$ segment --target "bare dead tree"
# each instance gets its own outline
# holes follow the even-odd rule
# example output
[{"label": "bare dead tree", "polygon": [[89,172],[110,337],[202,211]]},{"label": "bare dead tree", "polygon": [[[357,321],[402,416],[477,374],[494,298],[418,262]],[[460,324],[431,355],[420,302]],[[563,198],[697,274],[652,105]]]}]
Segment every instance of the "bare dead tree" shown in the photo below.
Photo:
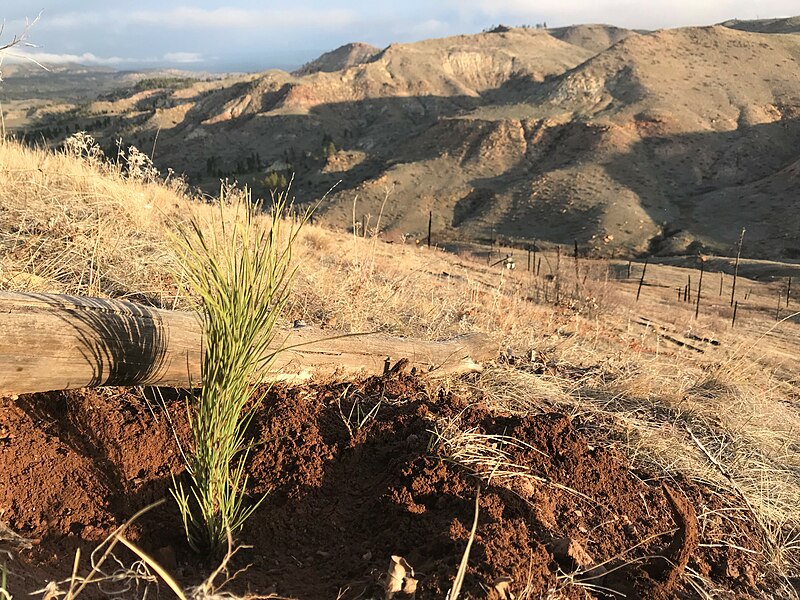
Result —
[{"label": "bare dead tree", "polygon": [[[17,54],[10,52],[13,48],[20,47],[38,47],[28,41],[27,42],[30,31],[40,19],[42,13],[41,12],[32,20],[26,19],[25,25],[23,29],[20,33],[16,34],[7,42],[0,42],[0,67],[2,67],[3,60],[6,56],[10,56],[27,60],[46,70],[49,70],[43,65],[30,56],[25,54]],[[0,23],[0,40],[2,40],[5,28],[5,23]],[[0,70],[0,81],[2,81],[2,73]]]},{"label": "bare dead tree", "polygon": [[[21,33],[14,35],[10,41],[4,43],[0,41],[0,82],[2,82],[2,64],[5,57],[9,56],[30,61],[46,71],[49,70],[34,58],[29,55],[23,54],[16,54],[10,51],[16,47],[37,47],[26,40],[31,29],[39,20],[42,13],[40,12],[35,19],[31,20],[26,19],[25,25]],[[6,130],[2,103],[0,103],[0,139],[5,139],[6,135]],[[5,27],[5,23],[0,23],[0,40],[2,40]]]}]

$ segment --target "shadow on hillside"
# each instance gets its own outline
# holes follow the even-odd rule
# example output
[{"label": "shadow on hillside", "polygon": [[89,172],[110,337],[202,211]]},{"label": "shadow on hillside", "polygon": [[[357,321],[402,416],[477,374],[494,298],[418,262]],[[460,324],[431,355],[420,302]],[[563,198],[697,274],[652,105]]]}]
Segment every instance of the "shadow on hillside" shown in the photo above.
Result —
[{"label": "shadow on hillside", "polygon": [[[296,173],[292,191],[300,201],[318,199],[335,186],[336,195],[359,193],[359,201],[379,203],[377,185],[370,192],[361,185],[387,175],[387,187],[392,187],[392,167],[446,157],[458,172],[463,198],[449,199],[438,221],[448,225],[447,234],[488,237],[492,232],[507,239],[590,243],[594,235],[619,232],[601,230],[600,218],[621,193],[627,196],[620,201],[638,203],[662,232],[651,241],[650,251],[664,254],[703,251],[730,252],[743,226],[747,228],[744,255],[800,258],[800,220],[794,185],[800,178],[799,170],[769,179],[800,158],[800,119],[793,119],[793,107],[781,108],[784,118],[776,123],[742,126],[735,130],[659,136],[659,123],[635,117],[640,138],[625,152],[612,154],[617,141],[609,139],[609,127],[579,120],[541,127],[542,109],[530,108],[530,119],[525,116],[525,102],[536,102],[559,78],[543,81],[514,76],[498,88],[485,91],[480,97],[416,95],[319,104],[302,108],[303,99],[294,99],[295,109],[282,106],[289,93],[289,84],[258,97],[259,105],[239,117],[201,126],[197,124],[222,111],[224,105],[258,88],[258,81],[235,84],[223,94],[203,94],[179,124],[161,129],[158,155],[194,180],[214,178],[217,171],[208,167],[209,160],[236,179],[257,183],[279,165]],[[499,106],[517,104],[513,112],[522,123],[527,149],[515,163],[489,161],[474,151],[492,132],[494,122],[471,118],[475,108]],[[356,151],[364,157],[350,169],[322,173],[326,141],[332,141],[337,150]],[[428,187],[447,190],[447,184],[427,186],[425,176],[441,182],[455,173],[427,171],[405,190],[395,189],[395,198],[409,204]],[[238,166],[257,153],[259,166],[242,171]],[[581,165],[596,166],[579,178],[568,169],[581,170]],[[544,180],[559,171],[559,184],[548,187]],[[603,168],[615,185],[603,179]],[[153,136],[154,127],[142,133]]]},{"label": "shadow on hillside", "polygon": [[739,128],[733,131],[694,133],[669,136],[652,136],[639,140],[628,152],[614,156],[604,163],[607,173],[621,184],[635,192],[651,218],[663,228],[663,235],[653,241],[651,251],[671,254],[685,252],[687,248],[678,244],[676,238],[704,240],[694,245],[697,251],[734,252],[742,228],[747,228],[742,254],[778,258],[800,258],[800,219],[798,215],[796,185],[800,180],[800,119],[786,119],[778,122]]},{"label": "shadow on hillside", "polygon": [[536,240],[571,246],[576,240],[582,247],[590,242],[595,230],[589,225],[599,220],[601,210],[598,206],[580,207],[570,206],[567,198],[556,198],[540,203],[533,194],[535,190],[531,181],[540,175],[533,166],[523,160],[506,171],[495,177],[476,178],[471,181],[474,190],[457,201],[453,207],[452,224],[456,230],[462,229],[462,235],[483,243],[498,243],[509,246],[525,247],[533,244]]}]

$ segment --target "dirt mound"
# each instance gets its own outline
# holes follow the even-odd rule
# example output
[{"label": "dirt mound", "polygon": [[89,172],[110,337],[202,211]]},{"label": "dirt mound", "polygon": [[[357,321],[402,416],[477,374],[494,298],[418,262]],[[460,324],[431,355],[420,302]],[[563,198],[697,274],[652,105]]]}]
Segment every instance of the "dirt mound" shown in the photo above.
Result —
[{"label": "dirt mound", "polygon": [[[391,555],[402,556],[414,569],[418,598],[443,598],[449,589],[470,536],[479,484],[478,524],[463,588],[465,598],[506,597],[493,586],[506,580],[515,595],[588,598],[620,593],[639,598],[692,597],[692,585],[710,585],[747,594],[769,589],[769,580],[757,560],[761,549],[753,524],[741,516],[721,517],[731,502],[723,496],[686,481],[659,482],[632,470],[618,450],[589,445],[580,421],[561,414],[510,415],[441,391],[433,392],[416,379],[402,375],[292,389],[274,389],[250,425],[257,444],[248,464],[253,498],[268,494],[240,538],[252,548],[237,554],[235,567],[251,566],[232,583],[230,589],[301,598],[381,598]],[[9,527],[34,540],[34,549],[20,551],[10,566],[10,591],[19,596],[43,586],[46,580],[67,577],[76,547],[84,553],[138,509],[167,494],[171,473],[179,474],[183,468],[174,435],[186,444],[185,407],[180,397],[160,401],[125,390],[94,390],[0,399],[0,509]],[[210,565],[198,563],[181,539],[176,511],[169,502],[143,517],[130,537],[161,560],[186,585],[199,583]]]}]

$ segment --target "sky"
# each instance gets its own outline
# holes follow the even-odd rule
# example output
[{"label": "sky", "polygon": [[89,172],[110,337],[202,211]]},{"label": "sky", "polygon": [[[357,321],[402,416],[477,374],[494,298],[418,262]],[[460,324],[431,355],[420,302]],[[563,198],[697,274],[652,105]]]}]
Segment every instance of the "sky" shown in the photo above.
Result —
[{"label": "sky", "polygon": [[692,25],[707,25],[733,18],[746,19],[790,16],[800,13],[798,0],[408,0],[391,2],[376,0],[299,0],[276,2],[248,0],[173,2],[166,0],[138,0],[134,2],[110,2],[106,0],[4,0],[0,5],[0,19],[4,23],[0,46],[25,29],[26,20],[40,19],[28,32],[27,41],[37,46],[14,51],[31,54],[48,63],[76,62],[93,65],[103,65],[125,70],[167,67],[211,71],[257,71],[272,68],[291,69],[345,43],[359,41],[379,46],[479,31],[497,24],[514,25],[545,23],[551,27],[583,23],[606,23],[629,28],[651,29]]}]

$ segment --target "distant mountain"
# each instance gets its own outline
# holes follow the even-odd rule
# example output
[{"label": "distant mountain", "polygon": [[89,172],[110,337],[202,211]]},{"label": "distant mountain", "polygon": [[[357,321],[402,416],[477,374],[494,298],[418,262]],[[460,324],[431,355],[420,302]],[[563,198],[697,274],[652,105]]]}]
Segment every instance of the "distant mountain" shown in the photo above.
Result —
[{"label": "distant mountain", "polygon": [[31,62],[2,64],[0,69],[4,81],[0,85],[0,99],[8,101],[31,102],[42,101],[55,102],[62,106],[66,103],[83,103],[117,90],[132,89],[141,81],[174,80],[179,79],[193,82],[199,80],[218,76],[206,73],[192,72],[175,69],[153,69],[141,71],[121,71],[109,67],[72,63],[39,65]]},{"label": "distant mountain", "polygon": [[721,25],[738,30],[759,33],[800,33],[800,16],[794,17],[769,19],[747,20],[739,20],[735,19],[723,22]]},{"label": "distant mountain", "polygon": [[594,52],[598,53],[610,47],[620,41],[633,35],[637,35],[641,33],[632,30],[606,25],[586,24],[588,25],[576,25],[565,27],[548,29],[549,33],[558,39]]},{"label": "distant mountain", "polygon": [[4,79],[8,79],[30,77],[40,77],[45,73],[68,74],[108,74],[117,72],[113,68],[101,66],[89,66],[77,63],[45,64],[46,69],[36,63],[29,61],[11,63],[7,62],[2,65],[2,71]]},{"label": "distant mountain", "polygon": [[300,76],[306,75],[318,72],[330,72],[343,70],[351,67],[369,62],[373,59],[380,53],[380,49],[371,45],[362,43],[349,43],[329,52],[325,53],[316,59],[304,65],[299,69],[293,72],[293,75]]},{"label": "distant mountain", "polygon": [[[354,219],[375,225],[378,213],[386,236],[424,235],[430,210],[437,240],[487,241],[495,237],[522,244],[536,240],[570,244],[574,241],[599,253],[646,252],[666,254],[705,251],[730,252],[743,226],[747,228],[745,253],[759,258],[800,257],[800,36],[744,32],[727,25],[638,32],[598,24],[556,29],[501,28],[485,33],[393,45],[381,51],[352,44],[323,56],[298,74],[274,71],[172,88],[156,86],[85,106],[67,127],[89,127],[108,144],[118,136],[155,154],[158,163],[185,173],[194,182],[213,188],[223,176],[253,184],[257,193],[268,194],[264,179],[275,182],[294,174],[294,192],[302,201],[318,198],[332,188],[317,214],[336,227],[352,228]],[[58,115],[40,112],[40,125],[63,130]]]},{"label": "distant mountain", "polygon": [[32,62],[4,63],[0,68],[3,80],[0,84],[0,99],[6,103],[14,101],[27,102],[46,101],[52,103],[77,103],[89,101],[101,93],[105,93],[124,84],[124,77],[117,71],[107,67],[72,64],[45,65],[46,69]]}]

